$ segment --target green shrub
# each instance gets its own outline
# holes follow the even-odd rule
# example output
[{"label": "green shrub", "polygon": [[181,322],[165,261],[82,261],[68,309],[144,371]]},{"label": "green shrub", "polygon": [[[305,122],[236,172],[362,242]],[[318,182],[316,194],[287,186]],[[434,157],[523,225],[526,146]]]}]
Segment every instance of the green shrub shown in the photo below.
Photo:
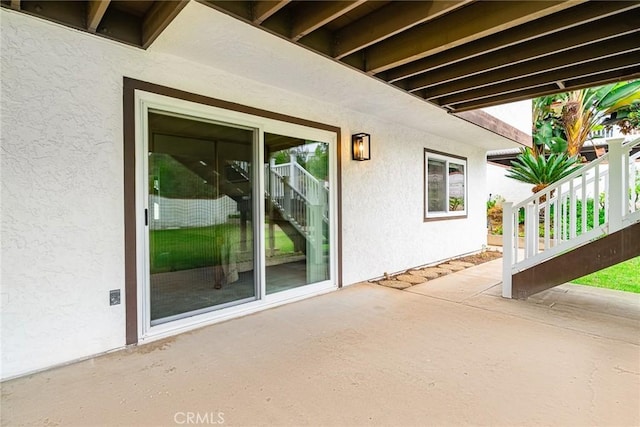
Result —
[{"label": "green shrub", "polygon": [[[570,238],[570,218],[571,212],[569,199],[564,204],[562,215],[559,222],[559,226],[562,227],[564,239]],[[589,197],[586,201],[587,204],[586,209],[586,229],[584,232],[594,229],[594,199]],[[576,232],[578,235],[583,233],[582,226],[582,200],[575,200],[576,206]],[[555,238],[555,233],[553,227],[555,219],[555,205],[551,204],[549,208],[549,228],[550,238]],[[596,226],[604,224],[605,218],[605,212],[601,205],[598,214],[598,223]],[[544,210],[540,215],[539,236],[544,238]]]}]

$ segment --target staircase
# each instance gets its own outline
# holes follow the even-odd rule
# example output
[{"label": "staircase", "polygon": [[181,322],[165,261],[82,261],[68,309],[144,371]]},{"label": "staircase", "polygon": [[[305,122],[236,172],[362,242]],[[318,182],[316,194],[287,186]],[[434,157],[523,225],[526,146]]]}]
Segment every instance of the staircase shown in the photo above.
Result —
[{"label": "staircase", "polygon": [[[328,241],[329,223],[328,199],[329,195],[328,190],[322,183],[307,171],[292,157],[289,163],[276,165],[273,160],[265,166],[265,199],[266,215],[271,224],[277,224],[294,243],[295,250],[300,251],[306,254],[309,250],[318,251],[318,256],[322,257],[322,245]],[[229,165],[248,180],[250,175],[247,162],[232,161]]]},{"label": "staircase", "polygon": [[[640,146],[640,138],[626,143],[621,138],[608,140],[609,152],[602,157],[584,166],[570,175],[517,204],[503,203],[503,297],[524,299],[533,294],[640,255],[640,196],[635,188],[640,172],[636,163],[640,155],[640,151],[633,154]],[[518,237],[524,237],[524,251],[518,249]],[[589,198],[594,200],[590,207]]]},{"label": "staircase", "polygon": [[[329,233],[328,188],[296,162],[295,156],[291,156],[289,163],[276,165],[274,160],[265,165],[265,215],[270,224],[277,225],[294,242],[294,249],[307,255],[310,250],[314,252],[314,260],[323,258],[323,243],[327,243]],[[237,202],[241,217],[242,234],[246,233],[246,225],[250,208],[252,188],[250,162],[236,160],[226,160],[219,174],[214,168],[215,161],[210,163],[195,161],[189,157],[171,156],[204,180],[210,180],[213,175],[219,176],[220,193],[225,194]],[[266,247],[273,252],[274,248]],[[243,237],[242,242],[247,241]]]}]

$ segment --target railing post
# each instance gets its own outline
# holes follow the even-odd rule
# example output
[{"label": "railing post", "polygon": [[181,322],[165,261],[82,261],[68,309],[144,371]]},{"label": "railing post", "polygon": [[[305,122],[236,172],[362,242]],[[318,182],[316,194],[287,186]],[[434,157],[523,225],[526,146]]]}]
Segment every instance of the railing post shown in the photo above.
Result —
[{"label": "railing post", "polygon": [[306,211],[307,235],[307,250],[306,254],[308,260],[307,279],[309,283],[317,282],[324,279],[323,245],[322,230],[323,223],[322,218],[322,206],[319,199],[319,194],[316,188],[308,193],[308,200],[309,204]]},{"label": "railing post", "polygon": [[514,244],[513,237],[513,222],[512,202],[504,202],[502,206],[503,208],[503,272],[502,295],[505,298],[512,298],[512,275],[513,253],[513,248]]},{"label": "railing post", "polygon": [[284,198],[283,203],[283,207],[285,214],[292,218],[292,191],[289,182],[292,177],[288,177],[284,176],[286,177],[282,177],[283,185],[283,194]]},{"label": "railing post", "polygon": [[609,148],[609,186],[608,190],[609,206],[609,213],[608,217],[609,225],[609,234],[619,231],[622,227],[622,220],[626,206],[625,205],[627,196],[624,194],[623,176],[624,178],[623,163],[622,161],[623,157],[622,146],[623,138],[615,138],[607,141]]},{"label": "railing post", "polygon": [[270,200],[268,204],[268,219],[269,223],[268,230],[269,256],[274,258],[275,254],[275,235],[274,212],[274,200],[275,196],[274,192],[273,169],[275,166],[275,158],[273,157],[269,159],[269,164],[265,168],[265,183]]},{"label": "railing post", "polygon": [[292,188],[297,190],[298,188],[298,184],[296,174],[296,167],[295,167],[297,162],[296,157],[294,154],[290,154],[289,171],[289,184]]},{"label": "railing post", "polygon": [[537,252],[537,244],[538,234],[539,218],[535,203],[532,203],[525,206],[525,230],[524,235],[525,259],[534,256]]}]

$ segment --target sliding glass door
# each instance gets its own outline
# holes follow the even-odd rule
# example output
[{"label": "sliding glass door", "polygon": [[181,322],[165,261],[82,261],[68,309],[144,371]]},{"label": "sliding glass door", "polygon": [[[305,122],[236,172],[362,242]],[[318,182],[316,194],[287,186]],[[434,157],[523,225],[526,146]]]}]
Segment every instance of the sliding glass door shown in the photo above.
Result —
[{"label": "sliding glass door", "polygon": [[138,233],[140,278],[139,297],[140,336],[145,337],[211,320],[259,310],[264,307],[336,288],[335,236],[332,167],[335,132],[195,104],[174,102],[169,98],[147,94],[139,106],[139,146],[137,191],[140,211],[144,211],[144,226]]},{"label": "sliding glass door", "polygon": [[253,232],[251,225],[255,223],[252,202],[253,181],[252,174],[252,149],[255,137],[255,130],[172,115],[158,111],[150,111],[148,115],[148,228],[150,317],[152,325],[214,309],[256,299]]},{"label": "sliding glass door", "polygon": [[270,133],[264,135],[265,169],[265,189],[266,291],[269,294],[327,280],[330,272],[329,197],[328,143],[308,140]]}]

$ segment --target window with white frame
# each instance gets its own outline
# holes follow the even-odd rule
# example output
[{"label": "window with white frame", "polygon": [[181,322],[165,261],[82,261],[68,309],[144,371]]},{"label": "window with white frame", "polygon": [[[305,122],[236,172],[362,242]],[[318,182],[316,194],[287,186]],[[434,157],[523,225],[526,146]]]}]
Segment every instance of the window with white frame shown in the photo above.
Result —
[{"label": "window with white frame", "polygon": [[425,193],[424,220],[445,219],[467,217],[467,163],[466,158],[424,149],[424,174]]}]

